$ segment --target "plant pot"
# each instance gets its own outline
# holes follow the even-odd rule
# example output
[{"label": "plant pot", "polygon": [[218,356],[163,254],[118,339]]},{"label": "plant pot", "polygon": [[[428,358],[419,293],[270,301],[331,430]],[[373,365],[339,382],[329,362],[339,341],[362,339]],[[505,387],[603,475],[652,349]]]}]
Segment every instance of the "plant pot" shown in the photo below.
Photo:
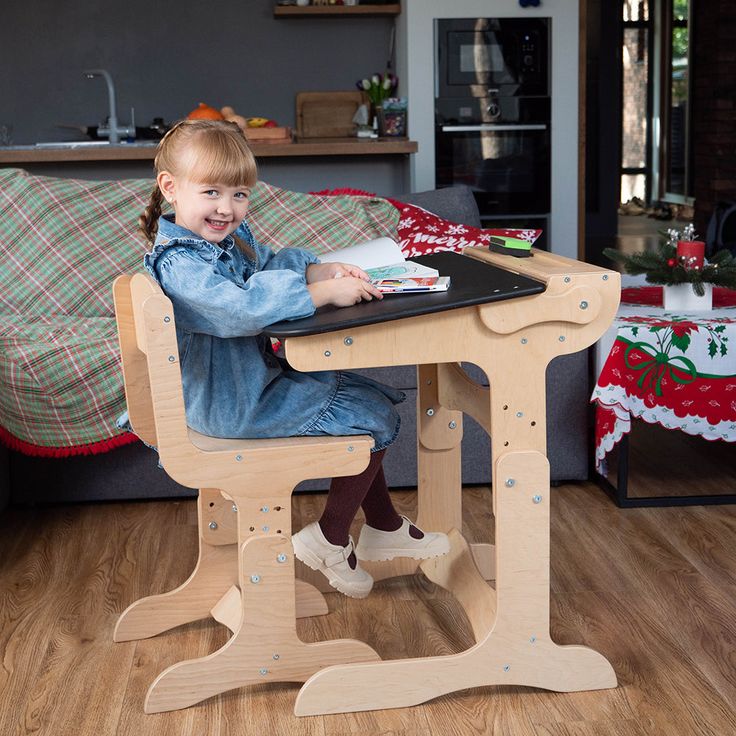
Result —
[{"label": "plant pot", "polygon": [[701,297],[695,294],[690,283],[683,283],[685,284],[667,285],[663,286],[663,301],[665,310],[670,311],[708,311],[712,310],[713,284],[703,284],[706,293]]}]

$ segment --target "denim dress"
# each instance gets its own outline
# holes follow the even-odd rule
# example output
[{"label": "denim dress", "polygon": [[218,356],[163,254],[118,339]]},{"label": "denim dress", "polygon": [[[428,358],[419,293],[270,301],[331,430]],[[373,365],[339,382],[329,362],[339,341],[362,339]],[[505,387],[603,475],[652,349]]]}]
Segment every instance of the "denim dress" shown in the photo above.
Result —
[{"label": "denim dress", "polygon": [[[390,445],[399,431],[400,419],[395,406],[406,398],[403,392],[352,372],[338,371],[301,372],[291,369],[287,362],[273,353],[270,339],[261,333],[266,326],[281,320],[298,319],[312,315],[316,309],[307,288],[305,272],[308,265],[320,261],[307,251],[289,247],[276,253],[256,242],[246,222],[217,245],[176,224],[168,214],[159,219],[159,229],[152,251],[144,256],[145,266],[173,302],[187,421],[188,425],[200,433],[223,438],[261,438],[308,435],[341,435],[370,434],[375,440],[374,452]],[[250,246],[254,260],[236,244],[236,238]]]}]

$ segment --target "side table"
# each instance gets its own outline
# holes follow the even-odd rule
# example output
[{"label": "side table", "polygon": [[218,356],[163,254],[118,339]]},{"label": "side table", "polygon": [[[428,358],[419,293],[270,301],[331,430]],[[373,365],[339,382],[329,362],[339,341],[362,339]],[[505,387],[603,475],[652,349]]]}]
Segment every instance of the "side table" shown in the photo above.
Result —
[{"label": "side table", "polygon": [[[622,302],[612,325],[596,346],[596,373],[598,377],[591,399],[595,405],[595,460],[599,483],[609,492],[620,507],[736,503],[736,493],[675,496],[650,496],[633,498],[628,496],[628,438],[632,417],[714,441],[736,442],[736,293],[717,288],[714,310],[683,314],[667,312],[661,307],[661,286],[623,289]],[[617,485],[613,486],[604,476],[605,457],[620,442],[620,452]]]}]

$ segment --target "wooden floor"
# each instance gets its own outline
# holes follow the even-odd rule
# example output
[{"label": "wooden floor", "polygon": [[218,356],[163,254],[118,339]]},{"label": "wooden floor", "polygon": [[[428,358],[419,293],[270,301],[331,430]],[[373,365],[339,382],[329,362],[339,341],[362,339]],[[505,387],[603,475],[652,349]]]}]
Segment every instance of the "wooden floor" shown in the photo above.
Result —
[{"label": "wooden floor", "polygon": [[[56,736],[167,736],[399,734],[508,734],[512,736],[679,736],[736,735],[736,506],[619,510],[591,483],[553,488],[552,573],[552,636],[558,643],[583,643],[601,651],[611,661],[619,677],[619,687],[608,691],[562,694],[518,687],[488,687],[452,694],[415,708],[298,719],[291,714],[297,685],[266,685],[234,691],[186,710],[147,716],[141,711],[147,686],[162,669],[177,660],[209,653],[226,641],[227,630],[214,623],[193,624],[146,641],[115,644],[110,640],[117,615],[131,602],[145,594],[168,590],[185,578],[195,561],[194,501],[121,503],[6,510],[0,517],[0,734]],[[421,577],[381,583],[364,602],[329,594],[330,615],[298,622],[300,635],[307,641],[353,635],[366,641],[386,658],[457,652],[473,642],[464,614],[451,597]],[[491,541],[490,494],[486,488],[465,489],[465,533],[472,541]],[[300,495],[295,501],[295,526],[318,515],[324,495]],[[415,493],[394,494],[403,509],[411,514]]]}]

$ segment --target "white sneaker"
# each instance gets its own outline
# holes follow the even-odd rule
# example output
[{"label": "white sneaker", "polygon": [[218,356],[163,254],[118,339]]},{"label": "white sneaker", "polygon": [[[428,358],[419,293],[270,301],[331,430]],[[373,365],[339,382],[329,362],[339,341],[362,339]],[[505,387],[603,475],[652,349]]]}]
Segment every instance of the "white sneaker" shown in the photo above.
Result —
[{"label": "white sneaker", "polygon": [[330,544],[324,536],[318,523],[314,521],[292,536],[292,543],[296,557],[313,570],[322,572],[327,578],[330,585],[345,595],[354,598],[365,598],[370,592],[373,585],[373,577],[361,568],[356,559],[356,567],[351,569],[348,559],[355,550],[352,537],[349,538],[349,543],[346,547]]},{"label": "white sneaker", "polygon": [[419,529],[406,518],[402,516],[403,522],[402,526],[397,530],[389,532],[376,529],[366,524],[362,528],[356,550],[357,559],[368,561],[379,561],[390,560],[396,557],[405,557],[415,559],[425,559],[443,555],[448,553],[451,548],[447,534],[435,532],[423,532],[423,537],[418,539],[411,536],[410,531],[411,527]]}]

